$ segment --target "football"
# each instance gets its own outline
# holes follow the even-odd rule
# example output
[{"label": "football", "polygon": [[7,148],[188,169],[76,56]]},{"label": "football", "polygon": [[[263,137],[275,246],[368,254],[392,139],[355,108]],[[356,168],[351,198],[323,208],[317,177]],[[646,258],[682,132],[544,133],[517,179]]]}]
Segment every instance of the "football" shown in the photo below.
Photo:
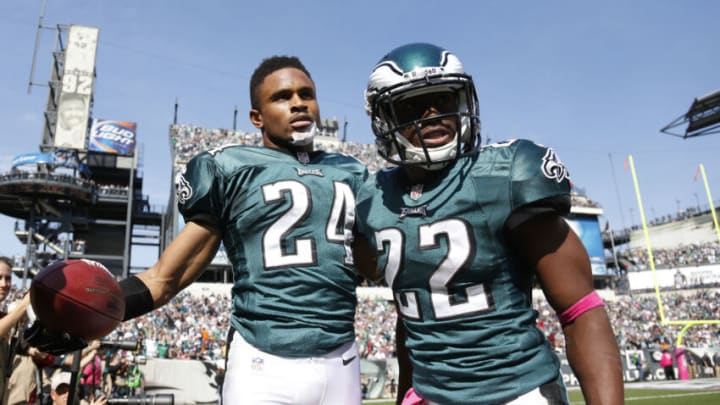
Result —
[{"label": "football", "polygon": [[47,329],[53,331],[64,331],[73,336],[89,340],[98,339],[107,335],[122,321],[125,310],[125,303],[121,287],[107,268],[98,262],[87,260],[64,260],[56,262],[41,270],[33,279],[30,286],[30,295],[32,308],[41,324]]}]

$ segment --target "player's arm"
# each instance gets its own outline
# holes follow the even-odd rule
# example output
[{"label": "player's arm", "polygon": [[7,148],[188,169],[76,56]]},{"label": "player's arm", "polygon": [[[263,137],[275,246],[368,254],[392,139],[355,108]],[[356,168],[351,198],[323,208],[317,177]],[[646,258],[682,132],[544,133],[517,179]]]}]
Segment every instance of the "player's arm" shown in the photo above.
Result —
[{"label": "player's arm", "polygon": [[11,310],[4,316],[0,320],[0,337],[8,336],[14,326],[23,318],[30,303],[30,295],[26,294],[20,302]]},{"label": "player's arm", "polygon": [[562,217],[556,214],[545,214],[530,219],[516,227],[510,234],[510,240],[515,249],[527,263],[535,268],[541,285],[550,304],[564,321],[563,329],[566,339],[566,351],[569,362],[580,383],[586,402],[591,405],[602,404],[623,404],[623,386],[622,369],[619,352],[614,334],[604,307],[594,293],[589,257],[581,241],[569,227]]},{"label": "player's arm", "polygon": [[212,259],[217,251],[221,240],[221,232],[213,227],[191,221],[187,223],[183,229],[162,254],[158,262],[144,272],[121,281],[121,285],[126,301],[126,311],[125,320],[139,316],[165,304],[184,288],[198,278]]},{"label": "player's arm", "polygon": [[408,351],[405,344],[405,333],[400,312],[397,312],[396,335],[396,354],[398,362],[398,378],[396,404],[399,405],[401,404],[406,393],[412,386],[412,366],[410,362]]},{"label": "player's arm", "polygon": [[[212,227],[189,221],[171,244],[163,253],[159,261],[145,272],[125,278],[119,282],[125,299],[125,320],[140,316],[163,305],[198,277],[213,258],[219,246],[222,233]],[[55,355],[69,353],[86,347],[87,343],[84,339],[72,336],[63,331],[49,331],[37,320],[24,332],[24,337],[28,344],[43,352]]]},{"label": "player's arm", "polygon": [[353,257],[355,268],[360,275],[368,280],[377,281],[381,278],[381,275],[377,263],[377,256],[376,252],[372,247],[369,241],[362,235],[356,235],[353,242]]}]

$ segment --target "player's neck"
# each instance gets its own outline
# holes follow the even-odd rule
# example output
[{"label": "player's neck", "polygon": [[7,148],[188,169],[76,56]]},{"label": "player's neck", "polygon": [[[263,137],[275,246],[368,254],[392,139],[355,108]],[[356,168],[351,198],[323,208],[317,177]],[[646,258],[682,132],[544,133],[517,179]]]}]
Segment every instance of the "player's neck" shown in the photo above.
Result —
[{"label": "player's neck", "polygon": [[428,182],[432,180],[436,177],[436,172],[428,170],[424,168],[417,166],[407,166],[403,168],[406,176],[409,181],[413,184],[423,184]]},{"label": "player's neck", "polygon": [[289,144],[282,144],[275,142],[266,135],[263,139],[263,146],[272,149],[294,156],[297,156],[298,153],[312,153],[314,150],[314,146],[312,143],[308,145],[298,146]]}]

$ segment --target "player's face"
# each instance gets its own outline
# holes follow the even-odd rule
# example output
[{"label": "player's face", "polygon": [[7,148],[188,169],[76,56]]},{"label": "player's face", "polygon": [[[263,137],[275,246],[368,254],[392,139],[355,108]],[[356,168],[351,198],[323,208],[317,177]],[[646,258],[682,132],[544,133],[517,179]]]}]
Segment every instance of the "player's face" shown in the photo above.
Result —
[{"label": "player's face", "polygon": [[303,71],[293,68],[285,68],[276,71],[266,77],[257,90],[259,104],[259,108],[250,111],[250,120],[255,126],[263,131],[265,146],[280,148],[287,148],[294,132],[304,132],[319,121],[319,108],[316,98],[315,84]]},{"label": "player's face", "polygon": [[5,262],[0,262],[0,301],[4,300],[8,296],[12,283],[12,270]]},{"label": "player's face", "polygon": [[444,145],[452,140],[457,130],[457,121],[454,117],[439,118],[434,121],[430,118],[442,114],[458,112],[458,93],[448,90],[441,92],[436,92],[409,97],[395,102],[394,108],[399,123],[406,123],[421,119],[431,119],[423,122],[417,126],[411,125],[404,128],[400,133],[415,146],[421,146],[420,137],[427,147],[435,147]]}]

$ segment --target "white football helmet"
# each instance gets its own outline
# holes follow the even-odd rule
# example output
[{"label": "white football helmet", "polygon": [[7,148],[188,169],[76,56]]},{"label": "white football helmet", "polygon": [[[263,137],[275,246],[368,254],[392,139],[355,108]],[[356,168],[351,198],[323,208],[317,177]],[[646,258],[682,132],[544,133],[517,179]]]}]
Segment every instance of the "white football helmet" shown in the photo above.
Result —
[{"label": "white football helmet", "polygon": [[[373,69],[365,93],[366,109],[371,118],[371,125],[376,138],[378,153],[389,162],[400,165],[419,165],[430,170],[440,169],[459,157],[477,150],[480,145],[480,129],[479,110],[476,92],[471,76],[465,73],[462,63],[453,53],[434,45],[423,43],[413,43],[396,48],[383,57]],[[413,128],[418,134],[423,124],[449,117],[455,118],[458,130],[450,142],[434,147],[429,146],[418,136],[420,146],[413,145],[401,132]],[[417,114],[413,116],[397,109],[403,100],[429,95],[438,101],[449,96],[454,100],[446,104],[446,109],[440,108],[439,114],[424,118]]]}]

